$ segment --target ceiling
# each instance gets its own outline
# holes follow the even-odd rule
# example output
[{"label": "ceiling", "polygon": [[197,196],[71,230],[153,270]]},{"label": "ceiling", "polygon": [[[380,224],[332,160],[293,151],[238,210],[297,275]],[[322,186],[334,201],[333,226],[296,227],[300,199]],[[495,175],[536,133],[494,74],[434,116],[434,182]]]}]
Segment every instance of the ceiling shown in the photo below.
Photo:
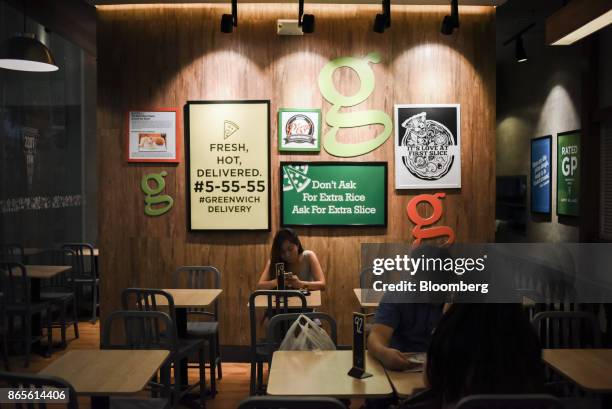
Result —
[{"label": "ceiling", "polygon": [[[169,4],[192,3],[229,3],[231,0],[211,0],[207,1],[187,0],[96,0],[85,0],[92,5],[105,5],[128,4],[142,4],[165,3]],[[306,3],[335,4],[380,4],[382,0],[311,0]],[[449,5],[451,0],[393,0],[392,4],[428,5]],[[505,3],[507,0],[458,0],[461,6],[473,5],[480,6],[499,6]],[[240,0],[240,3],[295,3],[297,0]]]}]

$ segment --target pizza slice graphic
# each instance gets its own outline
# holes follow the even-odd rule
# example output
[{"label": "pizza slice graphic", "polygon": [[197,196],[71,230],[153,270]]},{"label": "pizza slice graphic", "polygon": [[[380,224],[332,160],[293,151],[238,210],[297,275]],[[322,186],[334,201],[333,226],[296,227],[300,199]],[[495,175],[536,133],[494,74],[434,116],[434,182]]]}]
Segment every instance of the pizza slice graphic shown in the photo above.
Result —
[{"label": "pizza slice graphic", "polygon": [[233,122],[231,121],[225,120],[224,123],[224,139],[226,139],[232,135],[238,130],[239,130],[239,126]]},{"label": "pizza slice graphic", "polygon": [[294,166],[288,165],[283,167],[283,191],[288,191],[294,189],[298,192],[302,191],[310,184],[311,180],[307,175],[308,169],[307,165]]}]

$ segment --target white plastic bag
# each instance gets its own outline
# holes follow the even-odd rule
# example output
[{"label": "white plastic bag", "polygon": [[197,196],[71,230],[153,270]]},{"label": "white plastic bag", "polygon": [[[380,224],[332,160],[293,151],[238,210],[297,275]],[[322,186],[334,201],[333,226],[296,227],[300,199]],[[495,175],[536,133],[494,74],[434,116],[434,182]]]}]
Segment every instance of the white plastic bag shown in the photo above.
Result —
[{"label": "white plastic bag", "polygon": [[289,328],[278,350],[292,350],[296,351],[319,350],[335,350],[336,347],[327,332],[308,317],[302,314],[294,322]]}]

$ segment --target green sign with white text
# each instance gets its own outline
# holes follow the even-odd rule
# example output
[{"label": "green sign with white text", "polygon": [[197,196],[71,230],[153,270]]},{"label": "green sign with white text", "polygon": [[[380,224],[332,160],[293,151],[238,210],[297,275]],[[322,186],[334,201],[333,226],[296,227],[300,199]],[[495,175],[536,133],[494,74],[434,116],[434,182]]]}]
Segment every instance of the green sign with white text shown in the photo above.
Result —
[{"label": "green sign with white text", "polygon": [[557,135],[557,215],[579,216],[580,175],[580,135],[579,131],[573,131]]},{"label": "green sign with white text", "polygon": [[335,162],[281,162],[281,222],[282,226],[299,225],[342,226],[387,226],[387,162]]}]

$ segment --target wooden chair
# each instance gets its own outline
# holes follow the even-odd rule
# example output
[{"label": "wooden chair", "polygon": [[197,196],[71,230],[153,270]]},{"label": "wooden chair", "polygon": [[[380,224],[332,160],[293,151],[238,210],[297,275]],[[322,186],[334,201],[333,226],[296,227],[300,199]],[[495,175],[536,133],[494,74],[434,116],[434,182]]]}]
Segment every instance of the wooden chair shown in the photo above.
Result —
[{"label": "wooden chair", "polygon": [[263,363],[268,361],[268,350],[266,342],[258,342],[257,337],[256,300],[259,297],[266,297],[267,301],[266,308],[266,316],[271,317],[276,315],[295,311],[288,306],[288,302],[290,298],[299,298],[301,302],[299,309],[304,310],[307,308],[307,301],[305,295],[297,290],[257,290],[250,295],[249,300],[250,334],[250,362],[251,366],[250,383],[250,395],[254,395],[263,390]]},{"label": "wooden chair", "polygon": [[20,263],[25,263],[24,250],[23,245],[14,243],[8,244],[0,244],[0,260],[2,261]]},{"label": "wooden chair", "polygon": [[[204,309],[189,309],[187,312],[188,316],[199,317],[203,317],[207,319],[206,321],[199,320],[187,322],[187,333],[188,337],[199,338],[205,339],[209,345],[209,364],[211,383],[211,393],[214,398],[217,391],[216,386],[217,372],[218,374],[218,379],[222,379],[222,374],[219,337],[218,308],[219,300],[215,299],[211,312]],[[177,269],[173,275],[173,288],[179,288],[202,289],[210,288],[217,289],[221,288],[221,274],[219,270],[212,266],[184,266]]]},{"label": "wooden chair", "polygon": [[[27,274],[25,266],[19,263],[5,262],[0,262],[0,288],[5,300],[6,313],[8,317],[8,341],[15,339],[19,339],[23,340],[25,352],[24,367],[29,366],[31,348],[32,344],[39,342],[43,336],[32,336],[32,327],[33,317],[38,314],[46,314],[47,324],[47,331],[48,353],[51,354],[52,348],[52,307],[50,303],[45,301],[32,301],[31,281]],[[23,337],[14,336],[14,317],[22,318],[22,323]]]}]

